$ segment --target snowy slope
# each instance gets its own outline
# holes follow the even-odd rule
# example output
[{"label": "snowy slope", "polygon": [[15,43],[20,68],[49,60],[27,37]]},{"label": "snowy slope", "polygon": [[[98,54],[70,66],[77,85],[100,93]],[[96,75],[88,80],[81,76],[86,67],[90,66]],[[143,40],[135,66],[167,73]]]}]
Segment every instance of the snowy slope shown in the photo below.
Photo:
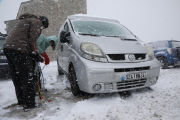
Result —
[{"label": "snowy slope", "polygon": [[0,81],[0,120],[17,120],[21,119],[44,120],[144,120],[179,120],[180,118],[180,68],[173,68],[165,70],[161,70],[160,77],[156,85],[155,85],[150,88],[146,88],[132,91],[124,93],[101,94],[88,97],[75,98],[71,93],[69,83],[65,76],[58,76],[56,62],[52,62],[49,66],[45,67],[43,71],[45,77],[46,87],[48,91],[57,95],[54,101],[48,103],[44,103],[42,107],[34,109],[28,112],[23,112],[22,107],[12,107],[6,110],[2,109],[5,107],[13,103],[17,103],[14,91],[14,87],[11,80]]}]

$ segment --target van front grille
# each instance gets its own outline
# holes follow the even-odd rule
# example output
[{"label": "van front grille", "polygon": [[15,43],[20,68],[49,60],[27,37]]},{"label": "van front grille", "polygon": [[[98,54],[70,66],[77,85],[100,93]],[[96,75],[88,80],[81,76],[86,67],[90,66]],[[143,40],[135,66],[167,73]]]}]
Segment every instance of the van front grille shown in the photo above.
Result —
[{"label": "van front grille", "polygon": [[124,68],[114,69],[115,72],[127,72],[136,71],[149,70],[151,68],[148,66],[144,67],[140,67],[132,68]]},{"label": "van front grille", "polygon": [[108,54],[108,56],[109,56],[111,60],[125,60],[125,54]]},{"label": "van front grille", "polygon": [[[125,54],[108,54],[109,58],[112,60],[125,60]],[[142,60],[146,58],[146,54],[134,54],[135,58],[135,60]]]},{"label": "van front grille", "polygon": [[148,79],[140,79],[138,80],[127,80],[119,82],[117,82],[117,88],[118,90],[125,89],[134,88],[144,86],[147,80]]},{"label": "van front grille", "polygon": [[136,61],[137,60],[141,60],[146,58],[146,54],[134,54],[135,56]]}]

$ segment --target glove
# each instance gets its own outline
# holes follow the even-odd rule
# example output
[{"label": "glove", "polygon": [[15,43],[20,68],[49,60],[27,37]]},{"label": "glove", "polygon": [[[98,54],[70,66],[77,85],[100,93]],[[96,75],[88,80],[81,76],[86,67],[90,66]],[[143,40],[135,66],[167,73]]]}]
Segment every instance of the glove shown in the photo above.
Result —
[{"label": "glove", "polygon": [[40,62],[43,63],[44,61],[44,59],[40,56],[39,55],[40,59]]},{"label": "glove", "polygon": [[39,60],[40,62],[39,55],[39,54],[33,51],[33,52],[30,53],[30,57],[34,58],[32,59],[38,62]]},{"label": "glove", "polygon": [[49,58],[47,54],[46,53],[46,52],[42,53],[41,56],[45,58],[45,65],[48,65],[49,63]]}]

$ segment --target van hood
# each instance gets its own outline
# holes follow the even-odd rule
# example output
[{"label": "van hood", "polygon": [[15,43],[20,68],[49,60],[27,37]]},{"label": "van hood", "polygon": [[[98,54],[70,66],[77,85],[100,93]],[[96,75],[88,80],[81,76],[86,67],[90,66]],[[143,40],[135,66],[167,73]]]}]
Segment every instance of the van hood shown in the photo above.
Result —
[{"label": "van hood", "polygon": [[111,37],[99,36],[101,37],[95,36],[84,36],[78,35],[79,38],[84,42],[90,42],[94,43],[99,46],[102,51],[106,54],[118,54],[125,53],[123,54],[130,53],[147,53],[147,49],[138,41],[122,40],[119,38],[115,37]]}]

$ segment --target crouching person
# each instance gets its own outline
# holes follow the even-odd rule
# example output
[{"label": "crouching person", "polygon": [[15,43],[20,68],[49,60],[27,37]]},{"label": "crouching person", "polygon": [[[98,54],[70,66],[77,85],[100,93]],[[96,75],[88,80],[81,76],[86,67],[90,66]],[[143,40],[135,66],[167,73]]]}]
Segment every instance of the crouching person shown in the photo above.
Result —
[{"label": "crouching person", "polygon": [[30,14],[24,14],[19,17],[19,18],[17,22],[8,35],[3,46],[4,54],[6,55],[10,69],[12,77],[12,80],[15,87],[16,96],[18,101],[18,105],[23,105],[24,110],[35,107],[35,98],[34,83],[35,81],[33,77],[35,65],[34,62],[35,61],[39,59],[39,55],[36,50],[36,42],[41,33],[42,29],[47,28],[49,24],[48,20],[47,18],[43,16],[38,16],[40,17]]},{"label": "crouching person", "polygon": [[44,51],[50,46],[51,46],[53,51],[54,51],[57,44],[58,38],[55,36],[51,36],[47,37],[41,34],[38,39],[36,43],[38,51],[39,51],[39,55],[42,55],[40,57],[40,61],[43,62],[44,62],[45,59],[45,65],[48,65],[50,60],[49,59],[49,58],[46,52]]}]

